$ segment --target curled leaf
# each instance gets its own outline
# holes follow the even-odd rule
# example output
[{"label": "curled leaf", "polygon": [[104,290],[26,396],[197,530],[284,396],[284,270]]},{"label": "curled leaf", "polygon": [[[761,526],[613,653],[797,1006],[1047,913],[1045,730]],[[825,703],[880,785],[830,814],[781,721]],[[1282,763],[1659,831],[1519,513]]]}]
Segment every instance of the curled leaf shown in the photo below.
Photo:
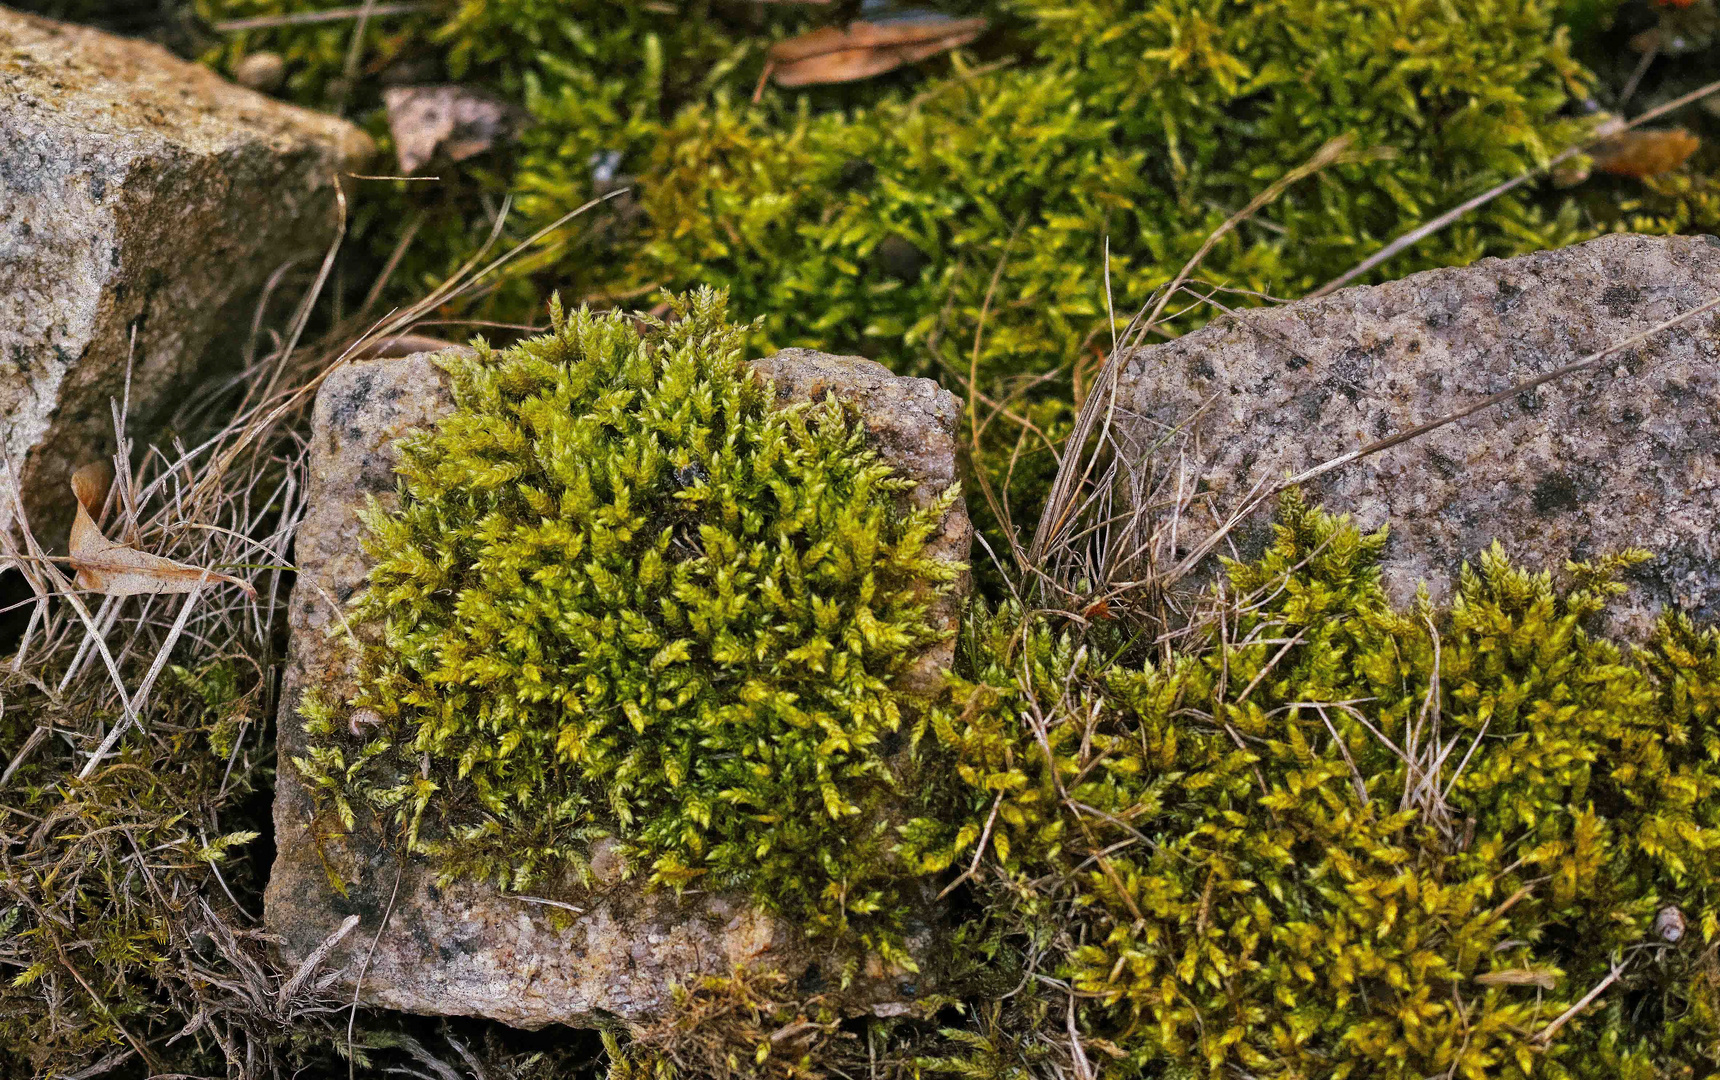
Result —
[{"label": "curled leaf", "polygon": [[785,87],[848,82],[868,78],[970,43],[986,30],[989,22],[983,18],[958,19],[938,13],[925,12],[878,22],[855,21],[844,28],[826,26],[775,44],[768,55],[776,83]]},{"label": "curled leaf", "polygon": [[78,502],[69,540],[70,565],[76,572],[75,583],[79,588],[112,596],[191,592],[202,583],[222,582],[237,585],[254,599],[255,591],[247,581],[214,571],[188,565],[109,540],[101,531],[94,518],[107,494],[108,474],[103,462],[82,467],[72,476],[71,487]]}]

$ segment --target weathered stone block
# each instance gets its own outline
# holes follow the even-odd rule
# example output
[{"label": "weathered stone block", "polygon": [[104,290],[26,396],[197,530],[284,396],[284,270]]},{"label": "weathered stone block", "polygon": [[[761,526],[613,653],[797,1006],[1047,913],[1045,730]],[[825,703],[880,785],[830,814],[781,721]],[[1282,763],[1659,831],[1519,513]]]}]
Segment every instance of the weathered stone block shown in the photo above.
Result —
[{"label": "weathered stone block", "polygon": [[[689,892],[681,899],[621,878],[620,861],[600,844],[591,861],[600,886],[593,892],[531,898],[472,883],[438,887],[435,869],[420,859],[402,861],[371,836],[318,833],[316,806],[289,761],[305,749],[300,700],[314,686],[332,698],[349,696],[356,656],[343,633],[341,605],[363,586],[368,569],[358,515],[368,497],[395,499],[395,441],[413,428],[430,425],[453,409],[444,374],[427,354],[351,364],[333,373],[319,391],[313,417],[307,513],[295,539],[298,576],[290,607],[291,649],[279,717],[279,776],[275,808],[277,855],[266,896],[266,919],[287,964],[297,964],[352,913],[363,919],[329,960],[363,972],[360,996],[371,1005],[421,1013],[484,1016],[529,1029],[550,1024],[590,1025],[603,1015],[640,1020],[668,1005],[671,983],[730,973],[736,965],[768,966],[793,978],[816,978],[819,959],[798,928],[759,912],[745,896]],[[954,483],[958,400],[929,380],[896,377],[873,361],[793,350],[754,363],[786,402],[833,394],[857,407],[882,458],[918,484],[905,497],[924,506]],[[875,962],[853,990],[852,1005],[888,1013],[928,988],[923,978],[897,978]],[[972,529],[959,501],[945,518],[940,554],[965,561]],[[938,646],[908,678],[932,678],[949,654]],[[936,615],[949,630],[957,623],[960,597],[952,598]],[[333,889],[327,869],[336,869],[346,891]],[[926,948],[930,929],[911,948]]]},{"label": "weathered stone block", "polygon": [[[1193,495],[1174,533],[1161,513],[1155,540],[1162,563],[1193,550],[1256,491],[1385,436],[1415,427],[1588,355],[1720,296],[1720,239],[1613,235],[1565,249],[1423,273],[1395,282],[1225,317],[1176,341],[1137,350],[1123,361],[1118,409],[1126,457],[1168,479],[1180,468]],[[1617,609],[1617,629],[1639,634],[1668,606],[1710,621],[1720,615],[1720,315],[1710,313],[1665,332],[1593,369],[1551,382],[1438,430],[1327,474],[1306,486],[1308,496],[1370,528],[1391,526],[1383,573],[1396,601],[1410,600],[1425,580],[1436,599],[1450,594],[1462,565],[1497,539],[1519,564],[1558,570],[1568,561],[1639,545],[1654,553]],[[1260,546],[1270,503],[1233,534],[1241,551]]]},{"label": "weathered stone block", "polygon": [[[374,150],[368,137],[345,121],[271,101],[153,46],[0,8],[0,443],[20,475],[26,508],[41,541],[59,543],[71,518],[65,483],[76,466],[114,451],[110,401],[124,396],[128,354],[133,367],[129,394],[134,431],[176,404],[217,341],[234,344],[251,321],[251,307],[267,277],[290,258],[318,259],[336,231],[335,185]],[[0,528],[14,519],[12,499],[0,499]]]}]

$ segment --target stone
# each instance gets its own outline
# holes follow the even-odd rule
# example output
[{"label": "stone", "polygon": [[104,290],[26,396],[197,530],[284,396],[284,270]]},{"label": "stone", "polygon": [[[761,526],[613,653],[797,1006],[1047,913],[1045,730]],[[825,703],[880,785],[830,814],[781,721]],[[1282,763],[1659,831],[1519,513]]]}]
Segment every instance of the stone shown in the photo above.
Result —
[{"label": "stone", "polygon": [[[1121,358],[1117,411],[1122,459],[1134,470],[1136,490],[1170,491],[1180,470],[1188,497],[1174,531],[1162,510],[1148,516],[1155,558],[1162,566],[1186,557],[1261,490],[1383,437],[1432,421],[1591,354],[1720,296],[1720,239],[1616,234],[1556,251],[1420,273],[1398,281],[1226,316],[1175,341],[1134,350]],[[1444,427],[1327,473],[1302,487],[1306,496],[1370,529],[1390,526],[1382,573],[1394,601],[1409,602],[1424,581],[1435,600],[1450,598],[1462,568],[1497,540],[1518,565],[1561,573],[1566,563],[1638,546],[1652,553],[1614,609],[1611,630],[1641,637],[1668,608],[1712,621],[1720,613],[1720,314],[1705,313],[1579,374],[1559,378]],[[1271,502],[1247,515],[1226,541],[1244,556],[1264,546]]]},{"label": "stone", "polygon": [[[269,275],[291,258],[307,259],[314,266],[336,234],[338,177],[362,164],[375,149],[366,134],[342,120],[277,103],[151,45],[0,8],[0,418],[0,445],[17,476],[32,528],[43,545],[62,545],[72,514],[66,483],[75,467],[115,452],[111,401],[129,397],[129,430],[140,432],[184,400],[190,384],[218,351],[236,367],[257,296]],[[0,529],[14,522],[13,499],[0,499]]]},{"label": "stone", "polygon": [[[624,863],[610,845],[600,840],[590,855],[597,891],[569,888],[530,898],[469,882],[439,887],[435,870],[422,859],[401,860],[372,835],[320,827],[315,802],[290,762],[305,749],[299,702],[312,687],[331,697],[350,695],[356,659],[345,630],[364,637],[373,628],[345,625],[343,603],[363,586],[368,568],[358,514],[372,495],[386,504],[395,498],[395,442],[410,430],[432,424],[453,409],[445,374],[427,354],[349,363],[327,377],[313,407],[306,513],[294,542],[298,578],[289,607],[290,648],[278,722],[280,767],[274,812],[278,855],[266,890],[265,919],[289,971],[353,914],[363,922],[330,955],[331,970],[346,964],[346,995],[357,978],[361,999],[370,1005],[417,1013],[481,1016],[524,1028],[650,1019],[668,1007],[672,983],[730,973],[736,965],[768,966],[805,986],[835,987],[836,979],[796,927],[758,911],[744,895],[688,892],[682,899],[623,878]],[[897,377],[868,360],[792,350],[754,363],[785,402],[834,396],[855,406],[882,458],[917,483],[903,498],[923,506],[939,497],[956,479],[955,438],[961,407],[955,397],[929,380]],[[871,962],[842,999],[851,1009],[895,1016],[934,982]],[[960,500],[947,513],[938,546],[945,555],[965,561],[972,529]],[[908,678],[930,679],[952,654],[941,645]],[[927,956],[936,932],[929,922],[910,936],[909,950]],[[937,608],[939,626],[955,630],[960,597]],[[337,869],[344,891],[330,885],[330,869]]]},{"label": "stone", "polygon": [[284,84],[286,73],[286,62],[280,54],[266,51],[247,54],[233,69],[233,78],[238,84],[263,93],[273,93]]}]

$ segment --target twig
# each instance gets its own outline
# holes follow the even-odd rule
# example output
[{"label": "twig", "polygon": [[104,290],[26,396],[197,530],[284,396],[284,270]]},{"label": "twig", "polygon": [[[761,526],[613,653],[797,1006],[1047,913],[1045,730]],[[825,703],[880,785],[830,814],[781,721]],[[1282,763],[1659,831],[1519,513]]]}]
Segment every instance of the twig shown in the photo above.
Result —
[{"label": "twig", "polygon": [[568,903],[534,896],[519,895],[512,898],[523,902],[547,906],[564,910],[577,914],[583,914],[585,909]]},{"label": "twig", "polygon": [[0,789],[4,789],[17,771],[46,739],[49,729],[39,724],[26,739],[24,744],[12,758],[3,774],[0,774]]},{"label": "twig", "polygon": [[1660,53],[1661,44],[1657,33],[1654,43],[1643,55],[1620,94],[1617,106],[1621,110],[1634,94],[1647,71]]},{"label": "twig", "polygon": [[1614,964],[1608,975],[1587,992],[1585,996],[1549,1024],[1533,1037],[1532,1041],[1545,1045],[1557,1031],[1597,998],[1614,982],[1618,980],[1623,971],[1623,965]]},{"label": "twig", "polygon": [[367,972],[381,938],[392,915],[403,875],[404,865],[397,867],[396,876],[389,902],[354,982],[354,991],[347,1029],[347,1055],[349,1063],[349,1080],[356,1080],[356,1067],[353,1052],[356,1014],[360,999],[363,978]]},{"label": "twig", "polygon": [[975,856],[967,870],[941,890],[936,899],[941,900],[960,885],[973,877],[977,872],[981,863],[986,845],[989,840],[1003,800],[1003,796],[1000,792],[995,798],[985,825],[979,838]]},{"label": "twig", "polygon": [[279,27],[342,21],[359,17],[367,11],[370,17],[419,13],[433,10],[436,5],[428,0],[398,0],[398,2],[385,2],[319,11],[259,16],[220,21],[213,24],[213,29],[220,33],[231,33],[257,29],[270,29]]},{"label": "twig", "polygon": [[349,48],[343,67],[338,100],[338,112],[344,112],[345,103],[351,94],[355,84],[362,52],[365,32],[376,7],[376,0],[365,0],[358,13]]}]

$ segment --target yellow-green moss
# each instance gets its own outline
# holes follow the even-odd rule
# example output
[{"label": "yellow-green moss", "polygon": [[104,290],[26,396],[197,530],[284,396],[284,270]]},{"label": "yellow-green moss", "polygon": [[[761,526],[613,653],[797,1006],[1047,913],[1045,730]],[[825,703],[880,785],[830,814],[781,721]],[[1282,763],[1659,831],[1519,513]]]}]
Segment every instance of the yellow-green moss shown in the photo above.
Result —
[{"label": "yellow-green moss", "polygon": [[481,876],[513,890],[583,869],[591,840],[616,835],[657,885],[751,889],[767,905],[808,919],[808,930],[840,931],[851,917],[893,910],[888,805],[904,799],[901,776],[915,767],[893,678],[940,634],[927,621],[928,605],[961,568],[926,551],[948,504],[898,514],[899,480],[866,445],[865,429],[833,402],[776,409],[772,389],[742,366],[742,328],[725,322],[721,295],[702,291],[679,306],[680,319],[639,330],[623,315],[552,311],[552,331],[507,350],[442,360],[453,377],[455,413],[403,443],[399,511],[373,508],[365,517],[374,564],[352,617],[381,626],[381,643],[365,651],[357,694],[348,702],[316,702],[306,709],[313,746],[298,766],[349,825],[363,804],[387,812],[409,850],[436,857],[449,875]]},{"label": "yellow-green moss", "polygon": [[[1164,661],[1130,661],[1128,640],[1104,632],[1083,638],[1007,612],[977,618],[967,639],[970,668],[956,695],[967,708],[935,725],[976,798],[948,853],[967,862],[989,806],[998,807],[983,864],[1001,928],[1047,949],[1038,969],[1079,993],[1080,1028],[1122,1075],[1194,1075],[1652,1077],[1708,1074],[1720,1058],[1720,635],[1670,617],[1645,647],[1619,646],[1584,629],[1616,588],[1607,577],[1640,555],[1569,567],[1571,589],[1511,567],[1496,548],[1465,573],[1451,607],[1396,610],[1385,601],[1374,563],[1385,534],[1365,535],[1290,498],[1282,506],[1276,541],[1258,562],[1231,567],[1226,619]],[[1554,1028],[1554,1020],[1605,979],[1620,970],[1593,1008]]]}]

